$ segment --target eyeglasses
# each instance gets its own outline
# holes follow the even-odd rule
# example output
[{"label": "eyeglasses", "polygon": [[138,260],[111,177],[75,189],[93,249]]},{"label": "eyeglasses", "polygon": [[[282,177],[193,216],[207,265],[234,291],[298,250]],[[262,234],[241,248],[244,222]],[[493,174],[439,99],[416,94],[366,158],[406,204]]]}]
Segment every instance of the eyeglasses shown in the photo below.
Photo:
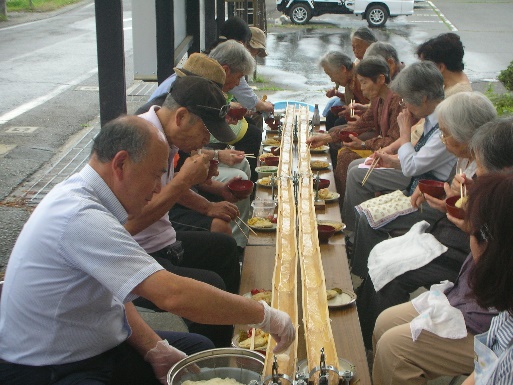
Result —
[{"label": "eyeglasses", "polygon": [[225,104],[227,105],[224,105],[220,108],[216,108],[208,106],[199,105],[191,106],[189,106],[193,108],[206,109],[212,111],[217,111],[220,118],[225,118],[228,113],[230,106],[229,104]]},{"label": "eyeglasses", "polygon": [[487,224],[483,224],[480,229],[472,234],[476,239],[479,243],[486,242],[493,239],[488,227]]},{"label": "eyeglasses", "polygon": [[443,134],[445,133],[441,130],[440,129],[439,134],[440,138],[443,144],[445,145],[448,138],[452,137],[452,135],[450,134]]}]

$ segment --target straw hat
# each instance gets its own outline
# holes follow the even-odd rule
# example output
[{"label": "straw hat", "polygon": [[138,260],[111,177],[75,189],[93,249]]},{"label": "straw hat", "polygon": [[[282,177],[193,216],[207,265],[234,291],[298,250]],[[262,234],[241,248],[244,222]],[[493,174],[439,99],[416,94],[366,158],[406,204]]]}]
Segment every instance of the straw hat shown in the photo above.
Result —
[{"label": "straw hat", "polygon": [[260,50],[258,56],[264,57],[268,55],[268,53],[266,49],[266,37],[264,31],[256,27],[249,27],[252,33],[252,36],[250,41],[249,44],[252,48]]},{"label": "straw hat", "polygon": [[226,75],[225,71],[221,65],[215,60],[201,53],[192,53],[181,68],[174,67],[174,70],[178,77],[183,77],[189,75],[199,76],[210,80],[216,83],[221,88],[224,86]]}]

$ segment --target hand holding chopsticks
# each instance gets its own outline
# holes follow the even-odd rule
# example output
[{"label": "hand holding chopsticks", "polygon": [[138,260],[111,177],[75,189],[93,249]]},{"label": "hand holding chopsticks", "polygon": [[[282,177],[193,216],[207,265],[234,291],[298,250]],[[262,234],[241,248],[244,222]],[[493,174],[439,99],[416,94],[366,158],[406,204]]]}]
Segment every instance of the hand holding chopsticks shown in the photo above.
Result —
[{"label": "hand holding chopsticks", "polygon": [[[466,185],[464,180],[460,185],[460,197],[462,198],[466,196],[467,194]],[[464,179],[463,175],[463,171],[460,167],[459,173],[460,175]]]},{"label": "hand holding chopsticks", "polygon": [[362,181],[362,185],[363,187],[366,182],[371,173],[377,165],[378,164],[380,159],[379,156],[376,155],[370,167],[364,177]]}]

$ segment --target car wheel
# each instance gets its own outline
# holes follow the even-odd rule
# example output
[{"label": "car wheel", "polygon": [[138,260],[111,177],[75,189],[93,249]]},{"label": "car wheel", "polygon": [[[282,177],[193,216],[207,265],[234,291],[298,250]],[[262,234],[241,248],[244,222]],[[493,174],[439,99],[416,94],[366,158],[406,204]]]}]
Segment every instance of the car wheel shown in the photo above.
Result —
[{"label": "car wheel", "polygon": [[311,18],[311,11],[307,3],[299,3],[290,8],[289,15],[293,23],[298,24],[304,24],[308,22]]},{"label": "car wheel", "polygon": [[380,5],[372,5],[367,9],[366,14],[366,19],[370,28],[380,27],[384,26],[388,18],[388,11],[384,6]]}]

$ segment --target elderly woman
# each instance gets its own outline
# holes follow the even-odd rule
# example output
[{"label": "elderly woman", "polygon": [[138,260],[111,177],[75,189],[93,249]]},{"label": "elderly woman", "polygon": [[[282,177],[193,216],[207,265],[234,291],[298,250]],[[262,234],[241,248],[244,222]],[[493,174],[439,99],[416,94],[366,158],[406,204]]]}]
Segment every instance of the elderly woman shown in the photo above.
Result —
[{"label": "elderly woman", "polygon": [[[340,193],[345,191],[345,186],[347,167],[352,160],[369,155],[374,151],[395,141],[399,136],[399,130],[397,118],[401,110],[399,96],[393,93],[388,87],[390,81],[388,65],[382,57],[371,56],[361,60],[356,69],[357,77],[361,85],[363,94],[372,101],[372,106],[351,128],[358,136],[363,134],[363,138],[351,135],[343,143],[344,147],[338,153],[335,175],[337,189]],[[340,127],[332,130],[327,134],[313,136],[306,141],[315,147],[332,142],[341,142],[340,133],[349,129]]]},{"label": "elderly woman", "polygon": [[[440,220],[430,231],[440,242],[447,246],[449,250],[423,267],[406,272],[394,279],[380,290],[376,292],[372,281],[368,275],[360,288],[357,302],[358,306],[359,317],[366,346],[371,348],[371,337],[377,316],[384,310],[390,307],[407,301],[411,293],[420,287],[427,286],[445,280],[454,281],[457,276],[463,262],[468,254],[468,236],[446,220]],[[479,134],[482,125],[495,119],[496,113],[494,106],[485,96],[479,93],[464,92],[456,94],[446,99],[438,105],[437,109],[441,133],[448,151],[458,157],[458,168],[464,172],[455,176],[450,186],[446,184],[447,196],[459,195],[461,182],[474,177],[477,168],[475,160],[470,151],[470,147],[473,137]],[[438,199],[427,194],[423,196],[418,187],[411,198],[413,205],[419,206],[425,197],[428,202],[429,206],[425,205],[423,209],[404,216],[398,217],[393,224],[398,228],[408,228],[415,223],[426,219],[430,222],[435,222],[441,218],[445,218],[445,200]]]},{"label": "elderly woman", "polygon": [[371,44],[377,41],[375,34],[369,28],[365,27],[360,27],[352,34],[351,39],[352,49],[355,56],[358,61],[362,60],[367,49]]},{"label": "elderly woman", "polygon": [[[336,85],[334,89],[327,91],[326,96],[329,97],[337,96],[340,100],[342,105],[348,105],[354,100],[356,103],[365,104],[369,103],[369,99],[364,96],[357,78],[355,69],[355,65],[349,56],[341,52],[332,51],[321,57],[320,64],[324,71]],[[343,108],[340,113],[335,114],[330,111],[326,114],[326,129],[328,130],[335,126],[345,124],[347,120],[344,118],[345,108]],[[338,92],[338,86],[344,87],[344,93]]]},{"label": "elderly woman", "polygon": [[364,57],[371,56],[380,56],[384,58],[389,66],[390,70],[390,76],[392,80],[393,80],[403,67],[403,63],[399,59],[397,51],[393,45],[389,43],[383,42],[375,42],[370,45],[367,49],[365,53]]},{"label": "elderly woman", "polygon": [[[399,148],[398,153],[401,171],[395,169],[396,177],[395,182],[404,190],[406,196],[411,196],[420,179],[433,179],[447,182],[456,162],[454,155],[448,151],[441,140],[436,107],[444,98],[442,76],[434,64],[430,62],[417,62],[407,67],[399,73],[392,83],[390,88],[404,99],[405,109],[398,115],[398,122],[400,129]],[[375,245],[388,237],[391,230],[395,229],[394,221],[375,229],[370,224],[365,215],[361,215],[356,219],[355,246],[352,262],[352,273],[361,276],[367,276],[367,261],[370,252]],[[414,146],[411,142],[411,128],[416,121],[424,117],[423,135]],[[380,158],[380,164],[386,167],[391,167],[386,163],[391,156],[385,149],[376,152]],[[373,174],[381,171],[374,170]]]},{"label": "elderly woman", "polygon": [[[484,343],[498,356],[503,352],[513,338],[513,322],[508,312],[511,308],[511,288],[512,261],[510,248],[512,207],[511,192],[513,180],[510,172],[513,165],[513,118],[493,120],[480,128],[473,137],[470,148],[475,151],[479,177],[469,193],[469,201],[466,207],[466,221],[464,228],[469,230],[471,254],[465,262],[453,288],[445,291],[449,304],[462,313],[467,331],[451,338],[439,336],[440,331],[457,317],[448,315],[452,310],[445,309],[443,321],[436,321],[437,310],[422,304],[422,298],[388,309],[379,316],[374,332],[375,361],[373,375],[374,383],[379,384],[387,382],[398,384],[423,384],[437,376],[467,374],[472,370],[472,361],[476,356],[472,349],[474,337]],[[435,328],[430,331],[422,330],[416,341],[412,341],[412,329],[416,327],[409,322],[418,316],[419,312],[430,313]],[[507,381],[493,377],[489,382],[480,377],[479,384],[511,384],[511,366],[513,355],[511,350],[496,375],[508,373]],[[478,359],[488,364],[489,349],[476,351]],[[506,311],[495,318],[489,319],[497,310]],[[488,339],[477,334],[486,332],[490,328]],[[496,171],[502,171],[503,177],[497,177]],[[459,330],[452,327],[454,335]],[[486,368],[486,365],[479,365],[479,369]],[[481,173],[493,172],[488,176]],[[464,221],[458,219],[459,226]]]}]

